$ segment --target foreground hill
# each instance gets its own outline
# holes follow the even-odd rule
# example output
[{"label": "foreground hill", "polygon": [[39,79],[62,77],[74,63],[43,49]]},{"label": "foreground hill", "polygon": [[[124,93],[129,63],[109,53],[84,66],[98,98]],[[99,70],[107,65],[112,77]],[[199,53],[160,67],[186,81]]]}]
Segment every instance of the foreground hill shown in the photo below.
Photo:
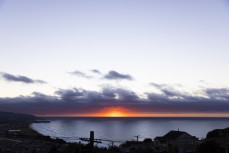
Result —
[{"label": "foreground hill", "polygon": [[34,122],[39,119],[38,117],[31,115],[23,114],[8,112],[1,112],[0,110],[0,124],[13,123],[30,123]]}]

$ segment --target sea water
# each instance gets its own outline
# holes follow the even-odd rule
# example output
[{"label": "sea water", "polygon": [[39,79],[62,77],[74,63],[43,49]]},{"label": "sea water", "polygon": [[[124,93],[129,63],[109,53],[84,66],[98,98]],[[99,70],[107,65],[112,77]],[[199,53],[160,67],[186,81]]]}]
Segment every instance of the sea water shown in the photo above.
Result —
[{"label": "sea water", "polygon": [[51,123],[34,123],[30,126],[34,129],[43,135],[50,136],[53,138],[59,138],[63,139],[68,142],[79,142],[81,137],[85,137],[88,138],[90,134],[90,131],[94,131],[95,135],[95,139],[101,139],[105,143],[114,142],[118,144],[130,140],[136,140],[136,136],[139,136],[139,140],[144,140],[145,138],[149,138],[153,139],[157,136],[162,136],[172,130],[184,131],[200,139],[206,137],[207,132],[216,129],[220,129],[229,127],[229,118],[90,118],[66,117],[62,118],[47,118]]}]

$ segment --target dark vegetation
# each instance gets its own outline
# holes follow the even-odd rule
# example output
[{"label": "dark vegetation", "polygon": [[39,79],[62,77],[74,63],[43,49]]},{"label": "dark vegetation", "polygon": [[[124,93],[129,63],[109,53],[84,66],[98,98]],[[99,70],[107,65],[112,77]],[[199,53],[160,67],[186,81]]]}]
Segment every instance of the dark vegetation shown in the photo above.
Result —
[{"label": "dark vegetation", "polygon": [[228,148],[229,140],[229,128],[224,128],[226,129],[216,129],[211,131],[207,133],[206,139],[198,146],[198,153],[227,153],[226,148]]},{"label": "dark vegetation", "polygon": [[226,129],[218,129],[208,132],[207,136],[205,137],[208,139],[220,137],[225,137],[229,136],[229,128],[224,128]]},{"label": "dark vegetation", "polygon": [[203,142],[203,143],[199,145],[198,150],[199,153],[224,153],[224,149],[218,144],[214,141],[207,141]]}]

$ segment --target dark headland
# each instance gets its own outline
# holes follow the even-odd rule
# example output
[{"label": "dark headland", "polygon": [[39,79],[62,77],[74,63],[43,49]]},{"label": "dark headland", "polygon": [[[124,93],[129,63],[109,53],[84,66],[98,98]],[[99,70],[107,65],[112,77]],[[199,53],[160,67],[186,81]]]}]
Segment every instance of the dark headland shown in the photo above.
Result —
[{"label": "dark headland", "polygon": [[223,129],[218,129],[211,131],[207,134],[206,139],[200,140],[184,131],[171,131],[166,134],[162,136],[158,136],[153,139],[147,138],[143,141],[128,141],[124,143],[119,146],[113,146],[113,145],[108,148],[100,148],[89,144],[73,143],[68,143],[61,139],[53,139],[48,136],[43,136],[34,130],[29,126],[33,123],[48,123],[50,122],[42,118],[31,115],[6,112],[0,112],[0,153],[228,153],[229,149],[229,128]]}]

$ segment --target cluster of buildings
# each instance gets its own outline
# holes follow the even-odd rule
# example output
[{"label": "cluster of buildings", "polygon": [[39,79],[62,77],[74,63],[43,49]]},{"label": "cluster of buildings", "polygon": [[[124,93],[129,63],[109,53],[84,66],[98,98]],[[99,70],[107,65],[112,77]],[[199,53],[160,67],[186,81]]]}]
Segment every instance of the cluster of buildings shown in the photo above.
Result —
[{"label": "cluster of buildings", "polygon": [[[143,141],[127,142],[121,145],[119,150],[123,153],[138,153],[142,152],[157,153],[229,153],[229,134],[228,136],[224,136],[201,140],[199,140],[194,136],[193,136],[186,132],[181,131],[177,130],[179,131],[171,131],[166,134],[163,136],[159,136],[154,138],[154,140],[146,139]],[[201,145],[201,150],[200,148]]]},{"label": "cluster of buildings", "polygon": [[196,153],[196,149],[198,145],[201,142],[196,137],[191,135],[186,132],[180,131],[171,131],[169,132],[163,136],[157,137],[155,137],[154,141],[147,140],[145,139],[144,141],[140,142],[136,142],[131,144],[130,142],[125,144],[124,144],[120,147],[122,152],[125,153],[135,152],[135,150],[143,150],[148,151],[150,150],[154,153]]},{"label": "cluster of buildings", "polygon": [[[0,153],[62,153],[67,153],[69,149],[77,153],[87,153],[92,152],[89,150],[93,150],[97,149],[96,153],[158,153],[229,153],[229,134],[225,135],[218,134],[218,136],[214,137],[207,138],[203,140],[199,140],[195,137],[186,132],[182,131],[171,131],[163,136],[159,136],[154,138],[154,140],[147,138],[143,141],[128,141],[122,144],[118,147],[112,149],[98,148],[94,147],[93,143],[96,142],[94,138],[94,134],[95,133],[91,132],[91,137],[88,139],[89,145],[85,145],[74,143],[76,144],[67,143],[60,139],[58,140],[54,140],[50,138],[43,136],[39,138],[30,137],[28,138],[20,136],[21,130],[9,130],[5,134],[0,132]],[[4,136],[11,135],[7,138],[5,137],[1,137],[1,135],[6,135]]]}]

